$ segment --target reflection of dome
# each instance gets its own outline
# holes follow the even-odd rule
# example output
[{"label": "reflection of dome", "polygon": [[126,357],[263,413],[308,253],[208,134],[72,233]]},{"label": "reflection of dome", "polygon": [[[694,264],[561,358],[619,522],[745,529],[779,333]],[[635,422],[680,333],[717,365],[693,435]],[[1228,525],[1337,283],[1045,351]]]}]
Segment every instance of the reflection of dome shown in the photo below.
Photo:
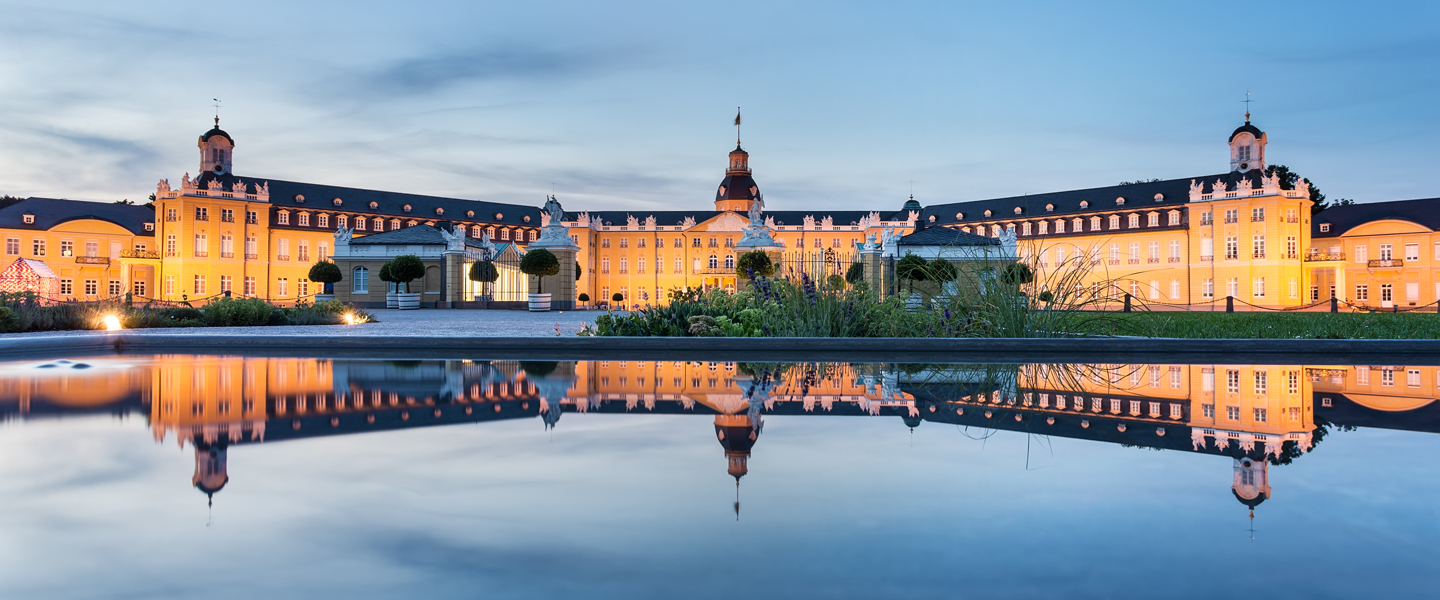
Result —
[{"label": "reflection of dome", "polygon": [[1268,463],[1263,460],[1254,460],[1248,457],[1234,460],[1234,482],[1232,486],[1232,492],[1237,500],[1241,503],[1252,509],[1267,500],[1271,494],[1271,490],[1268,480]]},{"label": "reflection of dome", "polygon": [[715,420],[715,427],[717,438],[725,452],[727,460],[727,472],[737,480],[748,473],[748,459],[755,442],[758,438],[758,431],[748,416],[742,415],[716,415]]},{"label": "reflection of dome", "polygon": [[227,450],[224,446],[205,443],[195,443],[195,449],[196,467],[192,482],[195,488],[204,493],[213,500],[213,495],[222,489],[228,481],[227,460]]},{"label": "reflection of dome", "polygon": [[902,419],[906,426],[913,430],[914,428],[918,426],[923,422],[922,418],[919,415],[909,416],[908,415],[902,418]]}]

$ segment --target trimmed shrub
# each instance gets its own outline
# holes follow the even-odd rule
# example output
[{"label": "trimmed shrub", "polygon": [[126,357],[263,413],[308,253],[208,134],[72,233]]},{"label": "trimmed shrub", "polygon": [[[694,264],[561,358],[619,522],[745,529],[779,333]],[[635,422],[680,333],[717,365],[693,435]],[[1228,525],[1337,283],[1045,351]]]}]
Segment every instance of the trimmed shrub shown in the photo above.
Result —
[{"label": "trimmed shrub", "polygon": [[410,282],[425,276],[425,265],[418,256],[411,254],[399,256],[389,262],[390,274],[395,282],[403,284],[406,293],[410,293],[409,286]]},{"label": "trimmed shrub", "polygon": [[4,306],[0,306],[0,332],[12,332],[19,331],[21,326],[20,318],[12,308]]},{"label": "trimmed shrub", "polygon": [[590,298],[587,293],[580,293],[577,298],[581,303],[589,302]]},{"label": "trimmed shrub", "polygon": [[469,279],[476,282],[487,283],[495,282],[498,278],[498,271],[493,262],[494,261],[479,261],[472,264],[469,273]]},{"label": "trimmed shrub", "polygon": [[343,275],[336,264],[327,260],[323,260],[318,262],[312,266],[308,274],[309,281],[325,284],[331,284],[339,282],[343,279]]},{"label": "trimmed shrub", "polygon": [[841,290],[845,289],[847,283],[844,277],[838,274],[829,275],[826,280],[828,285],[831,290]]},{"label": "trimmed shrub", "polygon": [[1001,269],[999,277],[1001,281],[1009,285],[1019,285],[1032,283],[1034,280],[1034,272],[1028,265],[1021,263],[1014,263],[1007,265]]},{"label": "trimmed shrub", "polygon": [[764,251],[754,250],[740,256],[736,263],[736,276],[748,279],[755,277],[771,277],[774,273],[775,267],[769,256]]},{"label": "trimmed shrub", "polygon": [[206,325],[213,326],[253,326],[282,325],[288,323],[283,310],[261,299],[255,298],[230,297],[218,299],[209,303],[199,311]]},{"label": "trimmed shrub", "polygon": [[864,268],[862,263],[857,262],[850,265],[845,275],[845,281],[850,284],[855,284],[863,280],[864,276]]},{"label": "trimmed shrub", "polygon": [[612,295],[611,301],[619,303],[624,301],[624,297],[622,293],[617,292]]},{"label": "trimmed shrub", "polygon": [[[559,271],[560,265],[557,257],[547,249],[541,248],[528,251],[521,261],[520,270],[527,275],[542,277],[556,275]],[[543,293],[543,279],[536,282],[539,293]]]}]

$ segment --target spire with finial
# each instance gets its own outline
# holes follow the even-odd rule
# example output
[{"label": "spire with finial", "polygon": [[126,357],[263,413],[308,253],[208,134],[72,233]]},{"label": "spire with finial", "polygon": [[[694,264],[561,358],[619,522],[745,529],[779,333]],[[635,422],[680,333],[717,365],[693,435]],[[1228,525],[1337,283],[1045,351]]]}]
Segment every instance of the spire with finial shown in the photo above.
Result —
[{"label": "spire with finial", "polygon": [[741,119],[741,114],[740,107],[737,106],[737,114],[735,118],[734,124],[737,129],[737,148],[741,147],[741,137],[740,133]]},{"label": "spire with finial", "polygon": [[740,508],[740,498],[739,494],[740,486],[740,481],[737,476],[735,484],[736,488],[736,498],[733,507],[736,517],[736,521],[739,522]]},{"label": "spire with finial", "polygon": [[1250,109],[1251,95],[1250,91],[1247,90],[1246,95],[1246,99],[1243,101],[1246,105],[1245,117],[1245,121],[1247,124],[1250,123],[1251,117]]}]

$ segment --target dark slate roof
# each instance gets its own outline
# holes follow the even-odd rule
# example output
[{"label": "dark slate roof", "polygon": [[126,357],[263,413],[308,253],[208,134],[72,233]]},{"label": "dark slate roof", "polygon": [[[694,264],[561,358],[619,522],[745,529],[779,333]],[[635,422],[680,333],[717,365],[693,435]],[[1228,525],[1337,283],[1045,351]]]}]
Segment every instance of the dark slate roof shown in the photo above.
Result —
[{"label": "dark slate roof", "polygon": [[[1312,217],[1312,238],[1331,238],[1338,237],[1353,228],[1362,224],[1384,219],[1397,219],[1415,222],[1433,231],[1440,230],[1440,198],[1422,199],[1356,204],[1329,208]],[[1323,223],[1331,223],[1330,231],[1322,233],[1319,226]]]},{"label": "dark slate roof", "polygon": [[216,126],[201,136],[199,141],[203,142],[207,141],[211,138],[217,136],[224,137],[233,147],[235,144],[233,138],[226,132],[220,129]]},{"label": "dark slate roof", "polygon": [[[539,207],[383,191],[204,172],[196,179],[202,189],[212,180],[220,180],[226,190],[232,190],[236,179],[245,182],[253,194],[254,185],[268,181],[270,193],[270,204],[279,208],[362,213],[430,220],[459,220],[538,228],[541,222]],[[337,198],[342,200],[342,206],[335,206],[332,201]],[[444,209],[444,215],[436,215],[435,208]],[[377,202],[377,209],[368,208],[371,202]],[[402,209],[407,204],[412,207],[408,213]],[[304,202],[297,202],[296,196],[304,196]],[[474,212],[473,218],[466,214],[470,211]],[[501,214],[502,218],[496,219],[495,214]]]},{"label": "dark slate roof", "polygon": [[938,227],[931,226],[902,237],[896,243],[901,246],[976,246],[999,245],[1000,241],[995,238],[977,235],[942,226]]},{"label": "dark slate roof", "polygon": [[[1172,207],[1188,203],[1191,178],[1185,178],[1085,189],[1043,193],[1023,196],[932,205],[925,209],[921,218],[932,224],[967,223],[999,220],[1032,219],[1049,215],[1065,215]],[[1263,174],[1258,169],[1245,172],[1235,172],[1197,177],[1192,180],[1202,184],[1204,193],[1212,193],[1217,181],[1225,181],[1227,188],[1234,189],[1243,178],[1258,188]],[[1122,197],[1126,200],[1123,206],[1116,204],[1116,199]],[[992,210],[992,217],[984,217],[985,210]],[[1081,201],[1088,202],[1088,208],[1080,208]],[[957,220],[956,213],[963,213],[965,218]],[[932,214],[937,218],[933,223],[927,220]],[[1053,211],[1046,212],[1046,205],[1053,205]],[[1016,207],[1023,209],[1019,215],[1014,212]],[[1163,195],[1161,201],[1154,199],[1157,194]]]},{"label": "dark slate roof", "polygon": [[[350,245],[447,245],[445,238],[439,227],[422,224],[405,228],[353,238]],[[465,241],[466,245],[472,247],[482,247],[481,240],[466,236]]]},{"label": "dark slate roof", "polygon": [[1254,137],[1259,138],[1265,134],[1260,130],[1254,126],[1248,120],[1242,125],[1233,131],[1228,141],[1233,141],[1240,133],[1245,132],[1251,133]]},{"label": "dark slate roof", "polygon": [[[142,206],[99,202],[31,197],[0,209],[0,228],[38,230],[47,230],[65,222],[88,218],[109,222],[122,227],[137,236],[153,236],[154,232],[145,230],[144,224],[155,222],[155,213],[153,209]],[[22,216],[28,212],[35,216],[34,224],[25,224]]]},{"label": "dark slate roof", "polygon": [[[692,217],[698,225],[719,215],[724,211],[588,211],[591,220],[599,219],[603,225],[620,226],[627,225],[627,216],[634,216],[642,224],[647,217],[654,216],[658,226],[680,226],[686,217]],[[805,216],[812,216],[818,222],[827,216],[831,217],[835,226],[848,226],[856,224],[872,211],[856,210],[842,210],[840,211],[764,211],[764,216],[773,218],[777,226],[794,226],[803,224]],[[905,212],[877,211],[885,220],[904,220]],[[580,211],[566,211],[565,220],[576,220]]]},{"label": "dark slate roof", "polygon": [[760,197],[758,185],[750,174],[736,174],[726,176],[718,186],[715,200],[754,200]]}]

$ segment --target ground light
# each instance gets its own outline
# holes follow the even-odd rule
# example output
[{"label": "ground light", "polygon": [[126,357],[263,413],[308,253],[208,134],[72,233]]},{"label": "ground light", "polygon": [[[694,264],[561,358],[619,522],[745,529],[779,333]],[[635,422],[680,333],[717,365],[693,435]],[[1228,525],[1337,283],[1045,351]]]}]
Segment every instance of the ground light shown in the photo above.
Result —
[{"label": "ground light", "polygon": [[115,315],[108,315],[103,318],[103,322],[105,329],[111,331],[122,330],[123,328],[118,317]]},{"label": "ground light", "polygon": [[344,313],[343,317],[345,324],[349,324],[352,325],[357,323],[357,320],[354,314],[350,313]]}]

